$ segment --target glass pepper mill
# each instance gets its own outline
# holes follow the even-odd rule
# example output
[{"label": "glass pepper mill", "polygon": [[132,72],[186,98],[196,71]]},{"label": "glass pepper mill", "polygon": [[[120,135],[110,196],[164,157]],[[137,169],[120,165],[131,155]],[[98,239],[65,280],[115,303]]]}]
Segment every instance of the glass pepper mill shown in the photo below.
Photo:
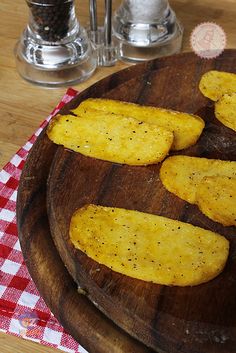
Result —
[{"label": "glass pepper mill", "polygon": [[92,74],[96,67],[96,57],[92,49],[90,41],[84,28],[80,26],[75,14],[74,0],[26,0],[29,10],[29,22],[17,44],[15,50],[17,70],[22,77],[31,82],[50,87],[59,86],[82,81],[86,79]]},{"label": "glass pepper mill", "polygon": [[174,12],[169,5],[168,0],[150,0],[146,1],[140,0],[124,0],[114,15],[113,20],[113,27],[114,35],[117,41],[118,45],[119,58],[122,60],[134,62],[139,62],[154,59],[158,57],[170,55],[178,52],[181,50],[183,29],[176,17]]}]

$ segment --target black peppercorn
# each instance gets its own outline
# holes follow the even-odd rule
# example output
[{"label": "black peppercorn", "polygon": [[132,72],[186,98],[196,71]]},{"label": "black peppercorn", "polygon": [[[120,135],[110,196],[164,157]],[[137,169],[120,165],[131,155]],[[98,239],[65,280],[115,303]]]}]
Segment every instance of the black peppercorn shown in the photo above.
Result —
[{"label": "black peppercorn", "polygon": [[74,3],[70,0],[38,0],[34,2],[28,2],[28,5],[31,10],[32,15],[34,22],[37,27],[37,32],[40,37],[44,40],[50,42],[54,42],[59,41],[65,37],[69,29],[70,22],[71,10]]}]

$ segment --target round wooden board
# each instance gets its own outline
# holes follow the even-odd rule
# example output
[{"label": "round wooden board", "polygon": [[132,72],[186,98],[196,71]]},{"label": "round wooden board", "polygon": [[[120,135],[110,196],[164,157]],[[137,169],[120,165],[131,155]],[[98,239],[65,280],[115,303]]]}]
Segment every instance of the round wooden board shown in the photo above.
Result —
[{"label": "round wooden board", "polygon": [[[159,166],[139,167],[124,166],[88,158],[53,145],[43,133],[37,141],[30,154],[23,172],[18,195],[17,210],[18,225],[23,253],[30,272],[44,299],[63,326],[91,352],[140,352],[151,351],[171,353],[229,353],[236,352],[236,279],[234,275],[236,269],[235,256],[235,228],[222,226],[211,221],[201,214],[195,206],[189,205],[165,191],[160,182],[158,172]],[[158,214],[192,223],[218,232],[228,237],[231,242],[230,258],[223,274],[207,284],[190,288],[165,287],[138,281],[116,273],[101,265],[97,271],[97,264],[78,251],[75,251],[68,241],[68,225],[72,212],[77,208],[89,202],[138,210]],[[235,133],[217,122],[214,118],[211,102],[202,96],[198,90],[198,82],[203,73],[213,68],[234,72],[236,52],[228,49],[218,58],[208,61],[202,60],[193,54],[183,54],[154,61],[131,67],[99,82],[82,93],[64,108],[62,113],[67,113],[85,98],[103,96],[170,108],[200,114],[207,122],[203,135],[196,145],[182,153],[186,154],[235,160]],[[48,200],[48,206],[51,229],[57,249],[63,261],[59,257],[51,239],[46,211],[46,195]],[[75,284],[63,266],[63,262],[76,282],[86,290],[86,296],[77,293]],[[48,192],[46,188],[47,176],[52,163]],[[113,322],[122,327],[124,331],[118,328]],[[143,343],[138,343],[132,336]],[[92,304],[93,300],[97,307]]]}]

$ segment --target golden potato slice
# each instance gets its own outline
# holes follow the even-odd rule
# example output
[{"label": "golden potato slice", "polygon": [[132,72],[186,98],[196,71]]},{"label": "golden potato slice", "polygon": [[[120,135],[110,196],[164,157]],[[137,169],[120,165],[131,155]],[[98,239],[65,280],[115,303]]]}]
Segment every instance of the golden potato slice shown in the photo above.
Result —
[{"label": "golden potato slice", "polygon": [[82,251],[95,261],[106,266],[119,273],[142,280],[166,285],[191,286],[206,282],[215,277],[223,270],[228,256],[229,242],[222,236],[216,233],[178,221],[150,214],[125,209],[88,205],[76,211],[72,216],[69,233],[70,239],[74,246]]},{"label": "golden potato slice", "polygon": [[200,136],[205,125],[204,121],[198,116],[166,109],[148,106],[141,106],[141,105],[114,100],[102,99],[89,99],[82,102],[79,107],[72,111],[75,114],[81,114],[81,111],[85,111],[89,109],[95,109],[110,113],[134,118],[147,123],[154,124],[174,132],[174,140],[171,150],[180,150],[195,144]]},{"label": "golden potato slice", "polygon": [[236,162],[232,161],[225,161],[221,160],[211,159],[196,157],[182,156],[178,155],[167,158],[162,164],[160,171],[160,177],[163,184],[167,190],[173,193],[182,199],[186,200],[190,203],[194,204],[196,200],[196,192],[202,179],[207,176],[221,176],[236,177]]},{"label": "golden potato slice", "polygon": [[204,177],[200,183],[197,189],[196,196],[196,203],[202,212],[208,217],[214,221],[218,222],[226,226],[231,226],[236,225],[236,178],[217,176],[212,177]]},{"label": "golden potato slice", "polygon": [[221,123],[235,131],[236,131],[236,87],[235,89],[235,93],[227,94],[223,95],[215,104],[215,115],[216,117]]},{"label": "golden potato slice", "polygon": [[236,92],[236,74],[232,73],[213,70],[206,72],[202,77],[199,84],[199,88],[203,95],[209,98],[214,101],[215,101],[219,100],[222,95],[226,94],[230,94]]},{"label": "golden potato slice", "polygon": [[86,117],[81,117],[69,115],[65,116],[59,115],[50,122],[47,132],[48,136],[54,143],[59,144],[82,154],[88,156],[104,160],[132,165],[143,165],[157,163],[164,159],[168,152],[173,142],[173,133],[161,127],[145,123],[141,124],[138,120],[117,116],[114,117],[102,112],[93,112],[91,115],[87,114]]}]

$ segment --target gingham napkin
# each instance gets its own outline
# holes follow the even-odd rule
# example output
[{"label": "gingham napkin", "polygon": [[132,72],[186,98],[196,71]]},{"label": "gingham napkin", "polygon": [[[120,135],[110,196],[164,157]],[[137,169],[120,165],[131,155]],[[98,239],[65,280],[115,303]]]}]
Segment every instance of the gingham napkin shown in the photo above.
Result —
[{"label": "gingham napkin", "polygon": [[69,88],[62,100],[48,118],[44,121],[36,132],[20,150],[15,155],[11,160],[0,172],[0,331],[12,334],[18,336],[49,346],[57,348],[70,353],[86,353],[85,349],[78,344],[62,327],[47,307],[36,288],[34,283],[31,278],[24,263],[17,234],[16,219],[16,200],[18,184],[23,166],[29,151],[36,139],[48,122],[52,116],[56,114],[61,108],[77,94],[77,91]]}]

